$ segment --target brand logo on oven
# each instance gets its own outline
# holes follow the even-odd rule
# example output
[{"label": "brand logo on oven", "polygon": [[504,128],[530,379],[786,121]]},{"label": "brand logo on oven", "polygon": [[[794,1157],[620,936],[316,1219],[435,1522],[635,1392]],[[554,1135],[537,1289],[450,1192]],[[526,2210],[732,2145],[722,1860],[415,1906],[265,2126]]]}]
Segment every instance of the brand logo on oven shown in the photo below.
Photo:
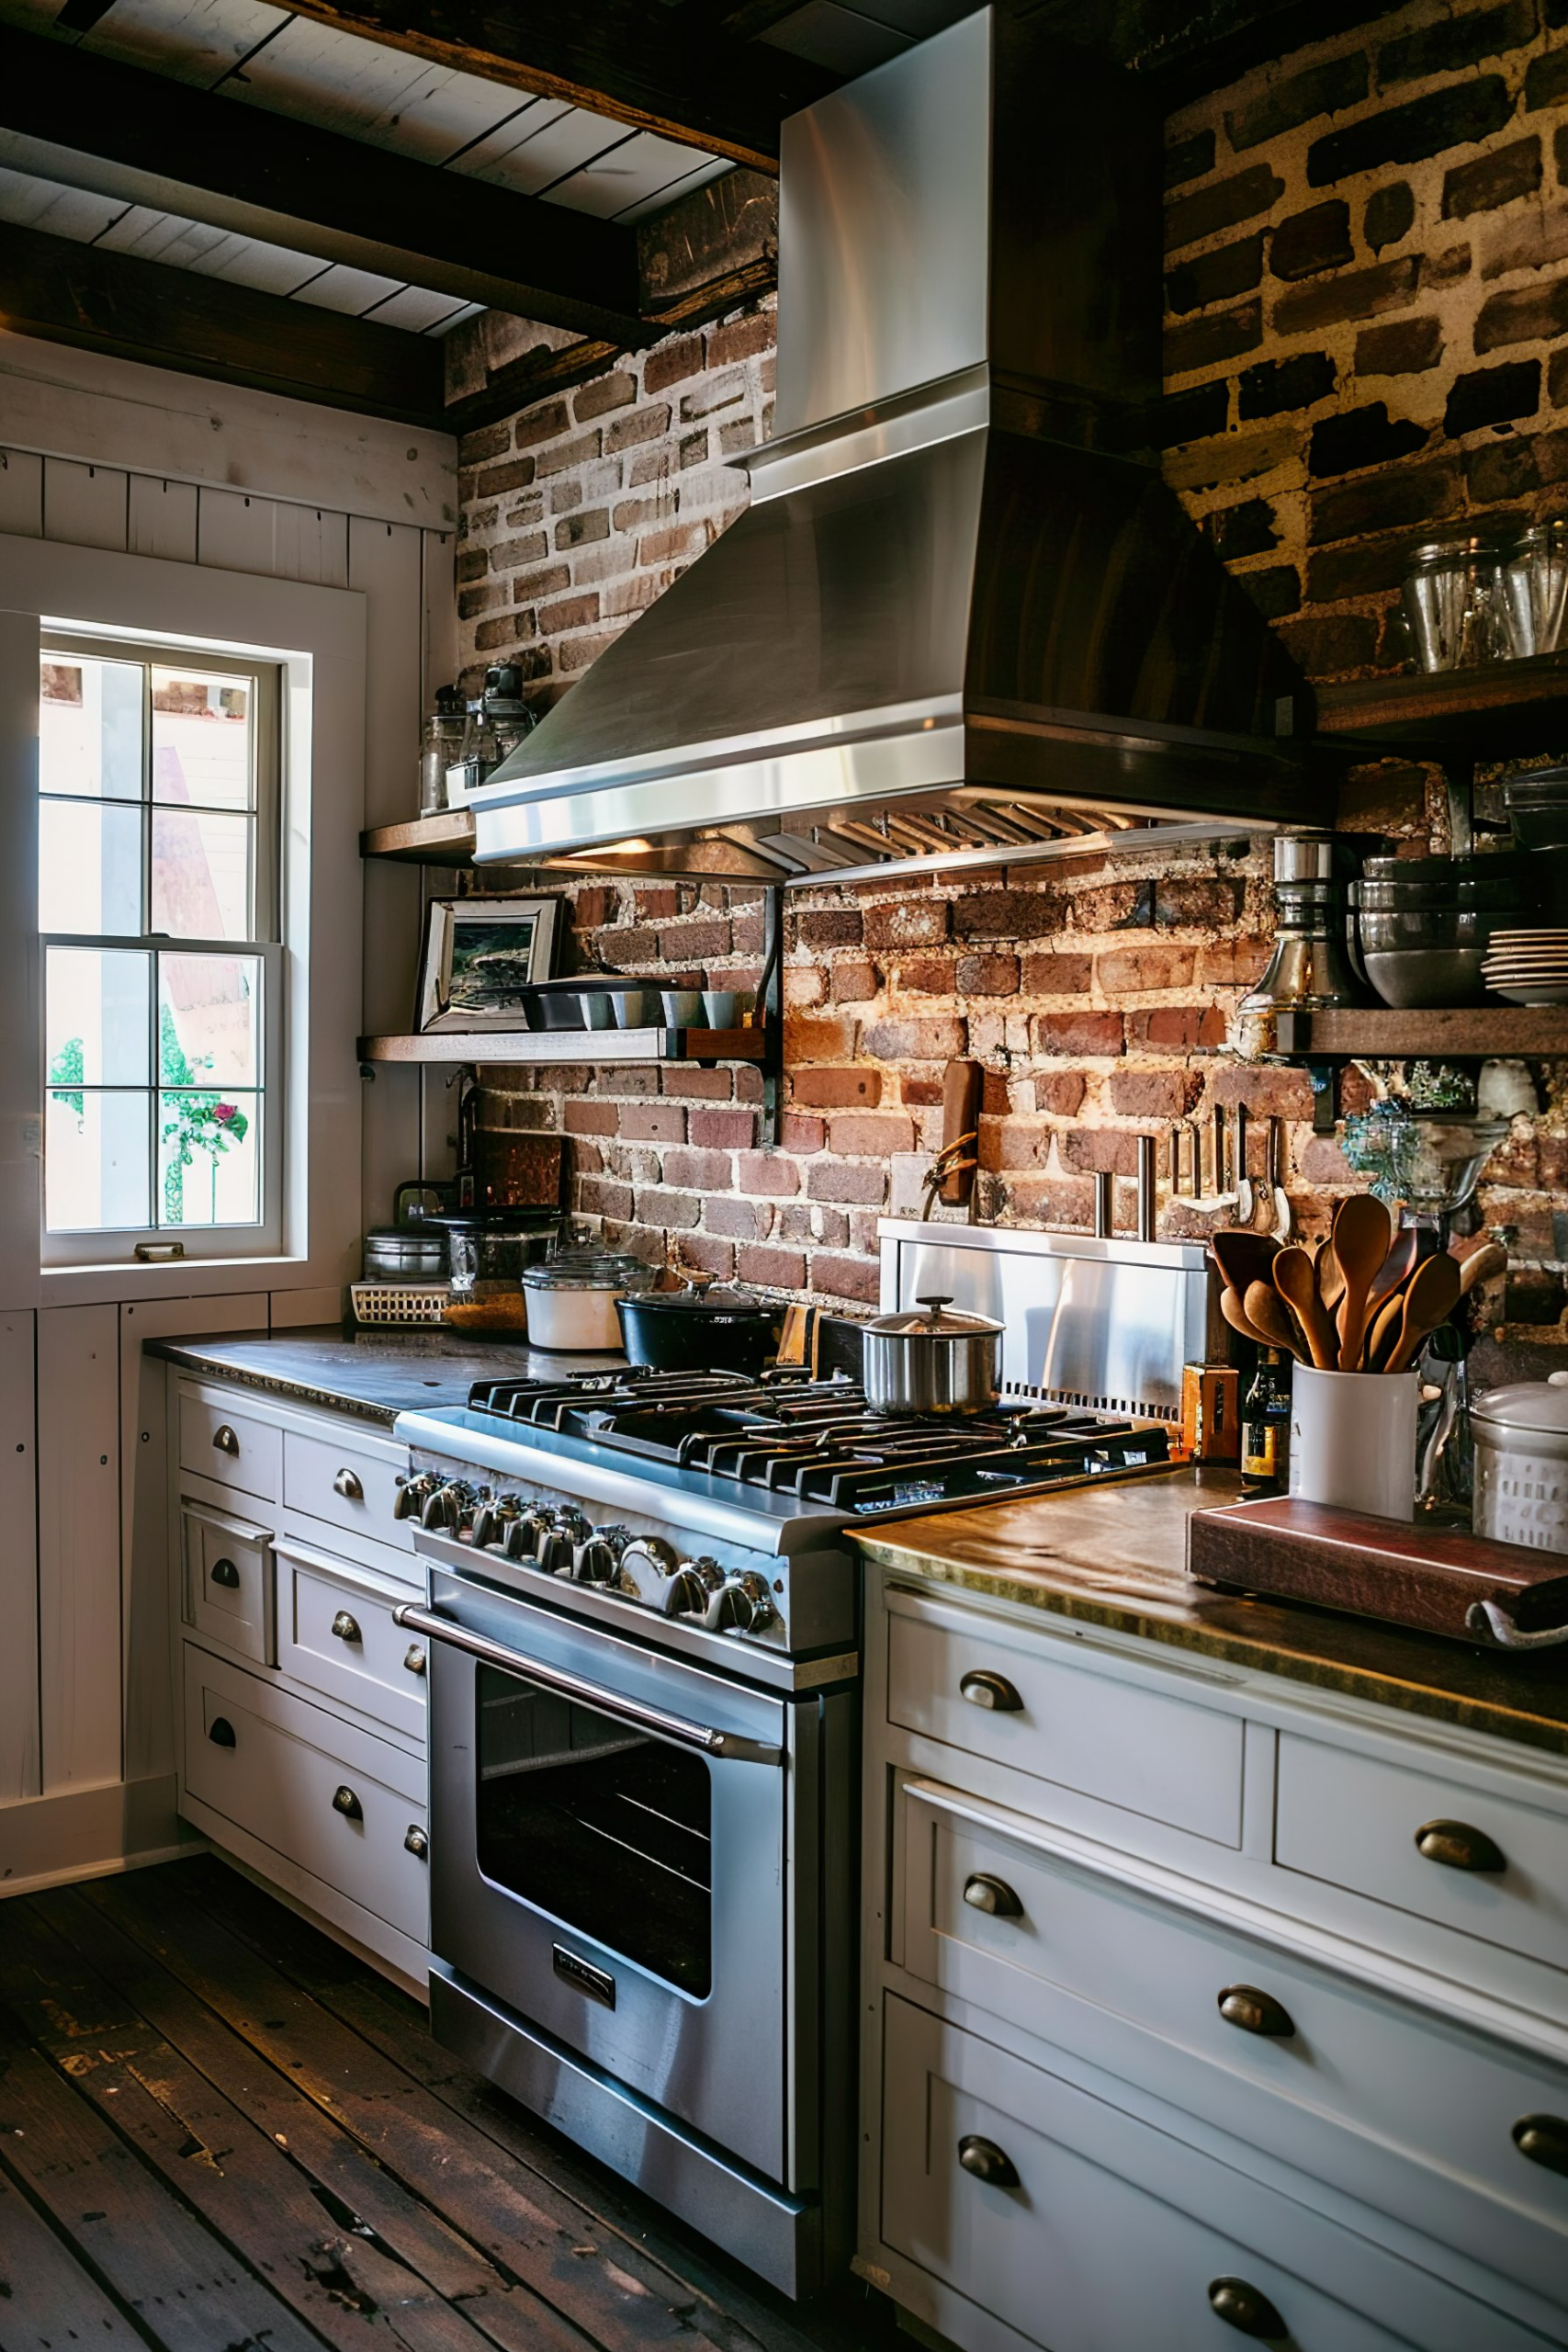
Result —
[{"label": "brand logo on oven", "polygon": [[614,1976],[588,1962],[576,1954],[558,1945],[552,1948],[554,1972],[612,2009],[616,2006],[616,1981]]}]

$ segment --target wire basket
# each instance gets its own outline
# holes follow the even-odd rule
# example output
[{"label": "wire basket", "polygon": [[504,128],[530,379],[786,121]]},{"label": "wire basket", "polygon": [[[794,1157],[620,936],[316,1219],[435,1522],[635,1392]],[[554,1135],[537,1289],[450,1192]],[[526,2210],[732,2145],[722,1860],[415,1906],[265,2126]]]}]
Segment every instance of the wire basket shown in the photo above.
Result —
[{"label": "wire basket", "polygon": [[449,1300],[449,1285],[445,1282],[363,1281],[350,1285],[354,1315],[358,1324],[369,1326],[433,1327],[443,1323]]}]

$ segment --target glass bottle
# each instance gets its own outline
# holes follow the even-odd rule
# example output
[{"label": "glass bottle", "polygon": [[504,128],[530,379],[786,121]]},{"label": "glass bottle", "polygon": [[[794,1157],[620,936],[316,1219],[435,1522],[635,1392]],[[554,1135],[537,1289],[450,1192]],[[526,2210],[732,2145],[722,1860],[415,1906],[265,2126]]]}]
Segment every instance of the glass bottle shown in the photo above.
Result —
[{"label": "glass bottle", "polygon": [[1285,1492],[1288,1482],[1291,1385],[1283,1368],[1282,1351],[1263,1349],[1243,1402],[1241,1438],[1241,1476],[1245,1490],[1258,1495]]},{"label": "glass bottle", "polygon": [[446,685],[436,690],[434,707],[423,722],[421,738],[419,812],[423,816],[437,813],[447,807],[446,774],[449,766],[458,756],[465,729],[467,707],[457,685]]}]

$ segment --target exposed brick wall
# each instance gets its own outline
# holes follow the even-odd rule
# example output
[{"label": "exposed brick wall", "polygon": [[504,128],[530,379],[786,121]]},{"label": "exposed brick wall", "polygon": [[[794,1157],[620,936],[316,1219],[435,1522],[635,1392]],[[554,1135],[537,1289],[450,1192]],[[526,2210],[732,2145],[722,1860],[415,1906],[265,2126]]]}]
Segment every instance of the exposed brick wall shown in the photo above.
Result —
[{"label": "exposed brick wall", "polygon": [[[1448,13],[1423,0],[1362,32],[1308,49],[1189,107],[1170,124],[1168,472],[1192,512],[1315,676],[1398,664],[1389,624],[1404,550],[1430,521],[1567,502],[1568,322],[1568,0],[1515,0]],[[1119,1222],[1131,1225],[1136,1137],[1239,1099],[1287,1120],[1287,1183],[1310,1223],[1351,1179],[1335,1142],[1313,1136],[1303,1074],[1237,1066],[1224,1047],[1235,1003],[1264,963],[1271,915],[1265,855],[1240,848],[1159,861],[1114,855],[931,884],[791,893],[785,979],[789,1105],[783,1148],[760,1149],[755,1071],[646,1069],[490,1071],[483,1114],[495,1125],[560,1126],[573,1140],[578,1200],[656,1255],[837,1300],[873,1300],[876,1217],[918,1207],[920,1174],[938,1137],[942,1061],[972,1052],[987,1069],[980,1142],[987,1209],[1005,1222],[1087,1227],[1097,1170],[1117,1173]],[[768,429],[773,322],[766,309],[655,347],[558,402],[543,403],[466,444],[461,630],[468,666],[515,652],[547,701],[713,537],[744,500],[744,478],[721,461]],[[714,885],[593,883],[574,891],[579,959],[666,979],[754,978],[761,948],[756,896]],[[1560,1097],[1495,1158],[1480,1205],[1516,1249],[1505,1311],[1511,1338],[1568,1341],[1568,1114]],[[1358,830],[1443,842],[1442,796],[1435,776],[1387,762],[1351,776],[1342,820]],[[1203,1220],[1165,1198],[1162,1143],[1161,1233],[1197,1231]],[[1371,1091],[1350,1073],[1352,1107]]]}]

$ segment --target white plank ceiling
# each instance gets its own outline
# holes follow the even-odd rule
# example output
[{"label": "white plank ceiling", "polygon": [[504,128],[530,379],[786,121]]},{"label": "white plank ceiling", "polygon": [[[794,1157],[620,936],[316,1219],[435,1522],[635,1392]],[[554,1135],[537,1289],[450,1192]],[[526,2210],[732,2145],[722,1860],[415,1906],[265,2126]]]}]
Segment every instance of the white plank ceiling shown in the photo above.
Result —
[{"label": "white plank ceiling", "polygon": [[[731,168],[725,161],[554,100],[537,99],[292,15],[262,0],[117,0],[88,34],[61,33],[54,21],[61,0],[0,0],[0,22],[76,43],[86,51],[159,73],[186,85],[340,133],[416,160],[607,219],[631,222]],[[421,334],[441,335],[481,307],[437,291],[295,253],[257,241],[0,167],[0,219]]]}]

